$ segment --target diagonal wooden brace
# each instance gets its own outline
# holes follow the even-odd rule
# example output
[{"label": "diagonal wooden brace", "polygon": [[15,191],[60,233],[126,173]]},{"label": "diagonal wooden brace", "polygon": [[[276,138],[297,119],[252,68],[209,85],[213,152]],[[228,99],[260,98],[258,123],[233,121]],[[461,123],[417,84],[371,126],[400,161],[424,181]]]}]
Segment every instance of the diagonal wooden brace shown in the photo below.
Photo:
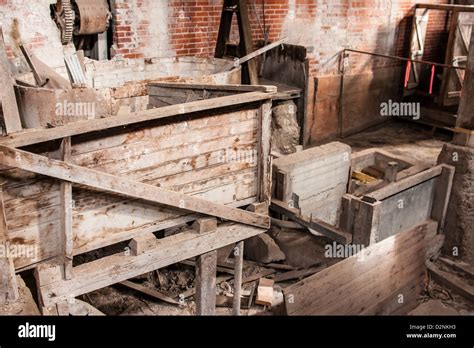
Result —
[{"label": "diagonal wooden brace", "polygon": [[77,184],[150,202],[167,205],[175,208],[204,214],[244,224],[262,228],[269,228],[270,220],[268,216],[258,214],[230,207],[203,199],[182,194],[147,184],[106,173],[56,160],[28,152],[5,146],[0,146],[0,163],[7,166],[13,167],[43,175]]}]

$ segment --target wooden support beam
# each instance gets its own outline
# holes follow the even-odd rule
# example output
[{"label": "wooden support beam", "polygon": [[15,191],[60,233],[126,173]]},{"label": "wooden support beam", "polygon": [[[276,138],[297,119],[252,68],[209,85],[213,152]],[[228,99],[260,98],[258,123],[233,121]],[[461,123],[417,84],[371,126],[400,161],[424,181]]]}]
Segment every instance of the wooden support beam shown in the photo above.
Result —
[{"label": "wooden support beam", "polygon": [[372,203],[355,199],[351,200],[351,209],[356,209],[352,214],[352,228],[353,244],[368,246],[377,242],[379,234],[381,212],[382,206],[382,202],[378,201]]},{"label": "wooden support beam", "polygon": [[13,147],[21,147],[38,143],[45,142],[62,138],[124,126],[186,114],[234,106],[271,99],[273,93],[255,92],[250,92],[235,95],[211,99],[202,100],[183,104],[172,105],[160,108],[143,111],[120,116],[109,117],[91,120],[79,121],[55,128],[38,130],[19,133],[0,138],[0,144]]},{"label": "wooden support beam", "polygon": [[180,209],[218,217],[228,220],[268,229],[270,221],[269,217],[211,202],[207,200],[190,196],[136,181],[75,165],[16,149],[0,145],[0,163],[4,165],[59,179],[113,193],[124,195],[132,198],[165,205]]},{"label": "wooden support beam", "polygon": [[474,6],[468,5],[464,5],[444,4],[440,4],[422,3],[418,3],[417,5],[416,3],[416,8],[430,9],[435,10],[455,11],[458,12],[474,12]]},{"label": "wooden support beam", "polygon": [[158,299],[167,303],[175,305],[179,305],[179,302],[157,291],[144,286],[139,284],[134,283],[130,281],[124,281],[120,283],[120,284],[126,287],[140,292],[156,299]]},{"label": "wooden support beam", "polygon": [[442,171],[442,167],[440,165],[417,174],[410,176],[391,184],[384,187],[366,196],[378,200],[382,200],[416,185],[429,180],[440,175]]},{"label": "wooden support beam", "polygon": [[59,281],[43,286],[39,286],[40,297],[48,307],[52,304],[115,284],[132,278],[197,256],[239,241],[244,240],[265,232],[265,230],[259,228],[237,224],[226,223],[219,226],[216,231],[204,234],[197,234],[191,229],[158,241],[155,250],[135,257],[126,251],[74,267],[74,279]]},{"label": "wooden support beam", "polygon": [[215,54],[215,58],[223,58],[226,53],[226,49],[228,41],[229,41],[232,24],[233,15],[234,15],[233,7],[237,8],[237,0],[226,0],[223,5],[221,17],[216,44]]},{"label": "wooden support beam", "polygon": [[[253,52],[253,42],[252,37],[250,20],[248,10],[248,0],[239,0],[239,11],[237,14],[237,20],[239,28],[240,38],[240,46],[241,54],[245,56]],[[259,83],[256,60],[251,60],[246,63],[248,71],[249,79],[249,84],[254,85],[258,85]]]},{"label": "wooden support beam", "polygon": [[240,316],[241,304],[241,299],[243,275],[243,262],[244,246],[244,242],[240,241],[236,246],[234,250],[234,256],[235,260],[234,269],[234,285],[233,308],[233,316]]},{"label": "wooden support beam", "polygon": [[156,249],[157,241],[157,240],[154,234],[150,233],[151,234],[148,234],[136,237],[131,240],[129,246],[131,250],[132,255],[134,256],[138,256],[150,251]]},{"label": "wooden support beam", "polygon": [[214,218],[203,218],[195,221],[192,226],[195,231],[200,234],[215,231],[217,228],[217,220]]},{"label": "wooden support beam", "polygon": [[392,183],[395,182],[396,182],[397,178],[398,170],[398,162],[393,161],[389,161],[384,173],[384,179]]},{"label": "wooden support beam", "polygon": [[13,258],[9,256],[10,248],[7,223],[5,214],[2,184],[0,182],[0,246],[1,250],[0,261],[0,305],[16,301],[19,297],[18,286],[16,278],[15,269],[13,263]]},{"label": "wooden support beam", "polygon": [[[69,181],[61,181],[60,188],[60,197],[61,219],[61,234],[62,246],[64,261],[64,273],[65,279],[71,279],[72,275],[73,261],[73,232],[72,228],[73,222],[73,208],[72,185]],[[60,149],[63,162],[69,162],[71,157],[71,137],[63,138]]]},{"label": "wooden support beam", "polygon": [[257,179],[258,187],[259,201],[268,205],[270,204],[271,196],[270,187],[267,183],[272,181],[271,173],[272,161],[270,154],[271,148],[271,131],[272,109],[272,102],[270,101],[262,103],[259,112],[258,145],[258,181]]},{"label": "wooden support beam", "polygon": [[448,288],[472,302],[474,302],[474,286],[469,284],[461,278],[453,274],[444,271],[438,268],[436,265],[429,261],[426,261],[427,267],[432,278],[438,284]]},{"label": "wooden support beam", "polygon": [[212,251],[197,257],[196,268],[196,314],[201,316],[205,315],[206,316],[214,315],[216,306],[216,282],[217,260],[217,250]]},{"label": "wooden support beam", "polygon": [[352,235],[341,230],[336,227],[326,223],[321,220],[301,215],[299,210],[295,208],[291,208],[288,204],[276,199],[272,199],[272,203],[270,207],[273,211],[284,215],[296,222],[327,237],[328,238],[342,244],[349,244],[352,240]]},{"label": "wooden support beam", "polygon": [[252,59],[256,58],[258,56],[267,52],[268,51],[281,45],[285,42],[287,38],[286,38],[281,39],[274,42],[248,54],[243,57],[237,59],[232,63],[229,64],[223,68],[218,70],[217,72],[224,72],[229,71]]},{"label": "wooden support beam", "polygon": [[454,167],[446,165],[442,165],[442,170],[441,175],[437,178],[436,187],[433,199],[433,205],[431,214],[431,218],[438,222],[438,232],[439,234],[443,233],[449,201],[450,200],[453,181],[455,171]]},{"label": "wooden support beam", "polygon": [[4,43],[2,28],[0,26],[0,81],[1,85],[0,92],[0,101],[2,105],[5,126],[7,134],[18,132],[22,130],[21,120],[15,94],[14,86],[9,64]]}]

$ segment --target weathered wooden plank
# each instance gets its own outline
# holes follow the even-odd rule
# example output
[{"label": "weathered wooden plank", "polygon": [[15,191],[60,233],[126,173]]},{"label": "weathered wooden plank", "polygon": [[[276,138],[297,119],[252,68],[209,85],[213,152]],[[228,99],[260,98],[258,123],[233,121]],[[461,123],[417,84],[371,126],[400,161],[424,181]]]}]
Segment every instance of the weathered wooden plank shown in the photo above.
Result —
[{"label": "weathered wooden plank", "polygon": [[125,195],[129,197],[141,199],[151,202],[168,205],[177,208],[202,213],[256,226],[265,228],[269,226],[269,218],[261,215],[235,209],[197,198],[191,197],[171,191],[158,188],[150,185],[109,174],[95,171],[90,169],[55,160],[51,160],[45,157],[8,147],[4,146],[0,146],[0,150],[2,158],[2,164],[11,166],[79,184],[114,193]]},{"label": "weathered wooden plank", "polygon": [[239,241],[234,249],[234,257],[235,261],[234,266],[234,279],[233,314],[235,316],[240,316],[241,304],[241,299],[243,276],[243,265],[244,245],[244,241]]},{"label": "weathered wooden plank", "polygon": [[301,215],[298,209],[292,208],[285,203],[279,200],[272,199],[271,209],[290,218],[292,220],[333,240],[343,244],[349,244],[352,240],[352,236],[344,231],[340,230],[336,227],[326,223],[318,219],[312,219],[308,217]]},{"label": "weathered wooden plank", "polygon": [[442,166],[437,166],[417,174],[405,178],[395,183],[393,183],[367,195],[368,197],[373,198],[377,200],[382,200],[393,195],[409,188],[438,176],[442,173]]},{"label": "weathered wooden plank", "polygon": [[[146,144],[150,141],[158,140],[161,138],[168,137],[172,140],[174,134],[185,134],[206,129],[212,129],[229,126],[237,126],[242,122],[252,120],[256,120],[258,110],[254,108],[242,107],[239,110],[230,112],[226,111],[218,115],[212,114],[208,116],[192,117],[186,120],[186,127],[177,123],[172,123],[160,125],[134,125],[122,130],[116,130],[116,132],[107,132],[107,134],[98,134],[94,137],[90,136],[86,138],[76,140],[73,145],[73,156],[80,155],[96,151],[103,151],[104,149],[131,144],[139,142]],[[175,143],[169,147],[177,146]],[[168,145],[168,140],[164,145]],[[203,140],[207,139],[206,136]]]},{"label": "weathered wooden plank", "polygon": [[361,253],[340,262],[314,275],[288,287],[283,290],[288,315],[310,315],[373,314],[368,309],[377,309],[376,304],[389,296],[397,289],[402,289],[414,280],[409,276],[425,271],[425,255],[423,251],[425,247],[428,224],[424,224],[409,231],[404,232],[364,249]]},{"label": "weathered wooden plank", "polygon": [[427,261],[427,266],[430,274],[433,280],[439,284],[445,286],[472,302],[474,302],[474,286],[471,286],[468,282],[457,276],[444,271],[438,268],[436,265],[429,261]]},{"label": "weathered wooden plank", "polygon": [[[248,0],[239,0],[238,5],[237,20],[239,28],[240,38],[240,46],[241,54],[245,56],[249,54],[254,51],[253,46],[252,34],[249,14],[248,11]],[[249,80],[249,84],[254,85],[259,85],[259,80],[257,70],[257,65],[255,60],[251,60],[246,63],[248,68]]]},{"label": "weathered wooden plank", "polygon": [[196,266],[196,315],[214,315],[216,306],[216,282],[217,260],[217,251],[214,250],[197,257]]},{"label": "weathered wooden plank", "polygon": [[257,182],[259,186],[258,190],[260,202],[265,202],[270,205],[271,195],[270,188],[268,184],[272,180],[271,175],[271,166],[272,166],[270,154],[271,142],[271,130],[272,108],[272,102],[265,102],[260,106],[259,115],[260,121],[258,122],[259,126],[258,133],[258,168]]},{"label": "weathered wooden plank", "polygon": [[436,187],[434,194],[433,201],[433,205],[431,214],[431,218],[439,223],[438,226],[438,231],[441,235],[444,230],[446,215],[450,198],[455,169],[452,166],[442,165],[442,170],[441,175],[437,178]]},{"label": "weathered wooden plank", "polygon": [[111,117],[84,121],[79,121],[60,127],[26,132],[10,135],[0,139],[0,144],[13,147],[20,147],[76,135],[99,131],[111,128],[119,127],[174,116],[193,113],[201,111],[219,109],[225,107],[246,104],[271,99],[271,93],[255,92],[250,92],[236,95],[175,105],[133,113],[128,115]]},{"label": "weathered wooden plank", "polygon": [[158,299],[167,303],[175,305],[179,305],[179,302],[155,290],[151,289],[139,284],[134,283],[130,281],[124,281],[120,283],[120,284],[126,287],[140,292],[154,298]]},{"label": "weathered wooden plank", "polygon": [[[64,263],[64,275],[66,279],[71,279],[72,275],[73,247],[73,231],[72,227],[73,223],[73,214],[72,207],[73,203],[72,190],[72,183],[63,180],[60,185],[61,219],[61,232]],[[61,146],[62,161],[70,162],[71,152],[71,138],[68,137],[63,139]]]},{"label": "weathered wooden plank", "polygon": [[22,129],[18,106],[15,94],[12,77],[4,43],[2,28],[0,26],[0,82],[2,87],[0,90],[0,101],[2,105],[3,115],[6,131],[9,134],[21,131]]},{"label": "weathered wooden plank", "polygon": [[239,241],[244,240],[264,232],[264,229],[237,224],[224,224],[219,226],[216,231],[205,234],[197,234],[192,230],[186,231],[159,241],[155,251],[136,256],[127,255],[125,252],[102,258],[92,262],[80,265],[74,268],[74,278],[45,286],[40,289],[41,296],[45,304],[49,305],[99,289],[172,264],[194,257]]},{"label": "weathered wooden plank", "polygon": [[13,262],[13,258],[9,256],[10,249],[10,245],[7,225],[3,201],[3,196],[2,185],[0,182],[0,252],[3,255],[0,255],[0,305],[3,305],[7,303],[16,301],[19,297],[18,285],[17,282]]},{"label": "weathered wooden plank", "polygon": [[218,91],[241,92],[257,92],[255,91],[271,93],[277,92],[277,88],[275,86],[267,85],[240,85],[230,84],[222,85],[200,84],[173,83],[163,83],[150,83],[148,86],[149,94],[152,95],[154,90],[153,87],[158,87],[174,89],[201,90]]},{"label": "weathered wooden plank", "polygon": [[474,6],[470,5],[465,5],[443,4],[421,3],[417,3],[419,4],[416,4],[416,8],[420,8],[438,10],[452,11],[463,12],[474,12]]}]

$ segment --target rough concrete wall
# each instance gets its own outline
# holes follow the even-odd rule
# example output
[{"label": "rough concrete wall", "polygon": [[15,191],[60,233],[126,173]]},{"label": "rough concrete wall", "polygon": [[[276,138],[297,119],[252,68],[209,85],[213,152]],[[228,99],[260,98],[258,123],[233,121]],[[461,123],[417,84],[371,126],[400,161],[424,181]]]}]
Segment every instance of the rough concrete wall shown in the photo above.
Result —
[{"label": "rough concrete wall", "polygon": [[443,149],[437,163],[444,163],[454,166],[456,170],[453,181],[453,187],[457,188],[452,191],[447,213],[446,218],[445,230],[446,239],[443,251],[445,255],[456,259],[460,258],[470,264],[474,264],[474,180],[473,176],[474,170],[474,149],[454,145],[450,144],[446,144]]}]

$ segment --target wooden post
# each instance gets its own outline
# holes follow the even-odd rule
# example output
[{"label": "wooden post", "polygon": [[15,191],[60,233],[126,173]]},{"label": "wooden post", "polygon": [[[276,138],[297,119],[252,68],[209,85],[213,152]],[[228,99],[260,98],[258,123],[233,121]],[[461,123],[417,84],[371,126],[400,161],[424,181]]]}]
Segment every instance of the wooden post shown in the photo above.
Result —
[{"label": "wooden post", "polygon": [[242,241],[237,243],[234,254],[235,258],[234,273],[234,286],[233,309],[233,315],[238,316],[240,315],[241,303],[242,276],[243,272],[243,264],[244,242]]},{"label": "wooden post", "polygon": [[[61,195],[60,193],[61,211],[61,227],[62,245],[64,261],[64,277],[67,281],[72,278],[73,257],[73,233],[72,228],[73,218],[72,205],[73,207],[72,184],[66,181],[61,181],[60,187]],[[63,162],[69,162],[71,155],[71,137],[65,137],[62,142],[60,150]]]},{"label": "wooden post", "polygon": [[392,161],[391,161],[387,163],[389,164],[388,165],[386,169],[385,168],[384,179],[392,183],[395,182],[396,182],[397,178],[398,170],[398,162]]},{"label": "wooden post", "polygon": [[[238,5],[239,7],[239,11],[237,15],[238,19],[238,23],[240,36],[240,45],[241,55],[244,56],[250,54],[253,50],[253,44],[248,9],[248,0],[240,0]],[[256,63],[255,60],[250,60],[244,65],[248,70],[248,75],[249,81],[242,81],[245,82],[252,85],[258,85],[259,83]]]},{"label": "wooden post", "polygon": [[4,207],[2,183],[0,183],[0,244],[1,252],[5,255],[0,255],[0,305],[16,301],[19,296],[18,288],[13,260],[9,254],[9,245],[8,232]]},{"label": "wooden post", "polygon": [[216,302],[216,282],[217,260],[217,251],[215,250],[197,257],[196,268],[196,314],[202,316],[210,316],[215,314]]},{"label": "wooden post", "polygon": [[3,37],[2,29],[0,26],[0,81],[1,85],[0,92],[0,101],[2,105],[5,127],[8,134],[21,131],[22,129],[18,106],[16,99],[13,83],[13,79],[10,71],[9,62],[6,53]]}]

